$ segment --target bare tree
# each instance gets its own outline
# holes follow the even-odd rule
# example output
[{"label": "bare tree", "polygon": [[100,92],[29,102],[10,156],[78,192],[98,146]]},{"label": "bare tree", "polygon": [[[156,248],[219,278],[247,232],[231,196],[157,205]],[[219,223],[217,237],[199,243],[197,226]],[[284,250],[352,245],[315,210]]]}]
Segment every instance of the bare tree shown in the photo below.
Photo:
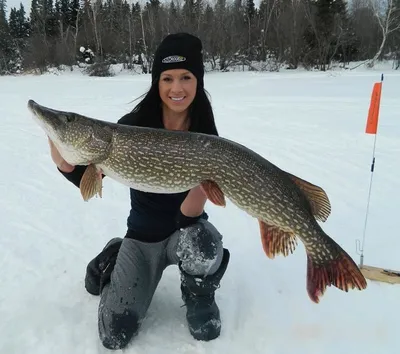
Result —
[{"label": "bare tree", "polygon": [[100,26],[101,26],[101,22],[99,18],[100,14],[101,2],[101,0],[96,0],[94,4],[91,5],[91,10],[89,18],[93,27],[95,39],[96,49],[96,54],[100,57],[100,61],[103,61],[103,51],[99,25]]},{"label": "bare tree", "polygon": [[[146,58],[146,62],[149,63],[149,59],[148,49],[145,38],[145,30],[143,18],[143,12],[141,9],[140,14],[141,26],[142,34],[144,49],[144,54]],[[144,69],[146,73],[147,72],[150,70],[150,64],[147,66],[144,65]]]},{"label": "bare tree", "polygon": [[79,30],[80,13],[81,12],[77,11],[77,15],[76,16],[74,29],[75,31],[73,35],[74,43],[73,52],[75,56],[77,52],[77,41]]},{"label": "bare tree", "polygon": [[[290,0],[290,9],[288,12],[289,20],[287,25],[290,30],[290,34],[288,35],[289,41],[289,64],[291,68],[297,68],[300,60],[302,47],[303,43],[303,36],[306,24],[304,13],[304,8],[302,5],[302,0]],[[284,31],[284,28],[281,29]]]},{"label": "bare tree", "polygon": [[[268,36],[268,32],[270,27],[271,21],[272,16],[277,5],[278,5],[278,1],[276,0],[263,0],[260,5],[260,16],[262,20],[261,29],[261,56],[262,60],[265,60],[266,56],[266,44]],[[298,0],[293,0],[296,1],[300,1]]]},{"label": "bare tree", "polygon": [[373,67],[378,59],[381,55],[385,46],[385,44],[388,38],[389,34],[400,29],[400,14],[398,10],[395,5],[394,0],[369,0],[382,32],[382,41],[380,46],[378,50],[375,55],[368,64],[368,67]]}]

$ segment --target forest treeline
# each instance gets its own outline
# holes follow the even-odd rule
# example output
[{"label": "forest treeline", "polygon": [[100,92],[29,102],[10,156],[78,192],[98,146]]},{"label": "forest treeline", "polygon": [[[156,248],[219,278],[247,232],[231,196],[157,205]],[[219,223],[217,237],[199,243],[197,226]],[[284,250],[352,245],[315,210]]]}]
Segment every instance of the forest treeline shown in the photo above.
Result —
[{"label": "forest treeline", "polygon": [[301,66],[309,69],[328,70],[333,63],[346,64],[353,61],[367,61],[371,67],[380,59],[394,59],[394,69],[400,66],[400,0],[352,0],[350,5],[344,0],[262,0],[257,7],[253,0],[214,1],[196,0],[180,0],[129,2],[122,0],[32,0],[29,13],[26,13],[24,6],[13,8],[8,13],[6,0],[0,0],[0,74],[10,74],[31,70],[45,71],[50,67],[79,65],[89,67],[89,74],[106,75],[109,65],[118,63],[129,69],[138,68],[143,72],[149,71],[155,49],[165,35],[182,30],[199,36],[203,40],[205,61],[210,69],[225,71],[236,65],[247,70],[276,70],[281,67],[295,69]]}]

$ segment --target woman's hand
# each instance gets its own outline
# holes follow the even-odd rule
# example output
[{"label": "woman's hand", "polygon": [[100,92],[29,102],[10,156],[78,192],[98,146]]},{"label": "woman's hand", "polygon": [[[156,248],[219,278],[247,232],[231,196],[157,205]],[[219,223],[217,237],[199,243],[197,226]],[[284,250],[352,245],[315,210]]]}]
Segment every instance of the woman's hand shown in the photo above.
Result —
[{"label": "woman's hand", "polygon": [[62,172],[69,173],[73,171],[75,167],[76,166],[71,165],[65,161],[54,144],[49,137],[48,140],[51,152],[51,156],[53,161]]}]

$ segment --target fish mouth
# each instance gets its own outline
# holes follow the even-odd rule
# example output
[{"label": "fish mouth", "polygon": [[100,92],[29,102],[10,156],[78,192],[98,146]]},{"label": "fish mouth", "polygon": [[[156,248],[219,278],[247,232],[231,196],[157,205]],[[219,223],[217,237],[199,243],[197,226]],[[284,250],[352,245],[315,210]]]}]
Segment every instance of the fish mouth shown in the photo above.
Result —
[{"label": "fish mouth", "polygon": [[34,100],[30,99],[27,105],[29,110],[36,116],[40,118],[44,117],[47,115],[54,115],[58,113],[57,111],[42,106],[36,102]]},{"label": "fish mouth", "polygon": [[27,106],[30,111],[36,116],[38,115],[38,109],[40,106],[39,104],[34,101],[35,100],[30,99],[28,102]]},{"label": "fish mouth", "polygon": [[62,122],[62,117],[64,112],[48,108],[39,104],[33,100],[31,99],[30,99],[27,104],[28,109],[33,113],[35,117],[42,121],[53,124]]},{"label": "fish mouth", "polygon": [[35,100],[30,99],[27,104],[28,108],[33,115],[34,119],[38,124],[53,141],[59,138],[59,130],[64,124],[62,118],[62,116],[59,111],[53,110],[43,106],[34,101]]},{"label": "fish mouth", "polygon": [[50,115],[45,113],[50,113],[50,111],[33,100],[31,98],[28,102],[27,106],[30,111],[35,117],[36,118],[41,121],[46,121],[46,119]]},{"label": "fish mouth", "polygon": [[37,104],[34,100],[30,99],[28,100],[28,104],[27,104],[29,109],[32,111]]},{"label": "fish mouth", "polygon": [[28,107],[30,110],[34,110],[34,108],[38,106],[38,102],[37,104],[34,100],[30,99],[28,101]]}]

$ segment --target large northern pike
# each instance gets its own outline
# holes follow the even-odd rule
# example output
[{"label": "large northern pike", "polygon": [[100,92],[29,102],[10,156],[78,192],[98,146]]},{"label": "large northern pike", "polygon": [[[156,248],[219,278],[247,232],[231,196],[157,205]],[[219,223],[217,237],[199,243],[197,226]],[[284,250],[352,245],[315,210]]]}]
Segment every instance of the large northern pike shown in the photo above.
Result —
[{"label": "large northern pike", "polygon": [[307,291],[312,301],[318,303],[327,286],[333,285],[346,292],[350,289],[364,289],[367,285],[365,278],[349,255],[331,238],[322,229],[316,220],[325,221],[330,214],[331,208],[327,195],[321,188],[280,169],[253,151],[237,143],[220,137],[196,133],[121,125],[86,117],[76,113],[55,110],[40,105],[29,99],[28,106],[36,120],[56,146],[63,158],[71,165],[88,165],[81,182],[80,189],[84,200],[88,200],[97,194],[102,195],[102,173],[129,187],[148,192],[173,193],[185,191],[200,185],[211,202],[221,206],[225,206],[225,196],[241,209],[258,219],[263,248],[269,259],[280,253],[286,256],[294,251],[297,244],[296,235],[303,241],[307,256]]}]

